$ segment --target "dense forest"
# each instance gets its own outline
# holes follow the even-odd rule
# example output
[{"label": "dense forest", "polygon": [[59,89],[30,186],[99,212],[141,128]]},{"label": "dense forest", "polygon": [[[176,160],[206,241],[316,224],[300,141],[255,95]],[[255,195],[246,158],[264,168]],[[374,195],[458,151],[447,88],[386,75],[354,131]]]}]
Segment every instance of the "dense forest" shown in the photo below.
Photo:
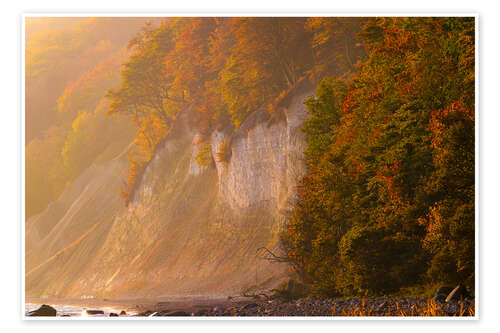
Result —
[{"label": "dense forest", "polygon": [[356,295],[407,292],[418,286],[431,286],[463,284],[474,290],[474,193],[474,117],[475,113],[474,18],[381,18],[369,20],[359,33],[369,54],[358,66],[359,72],[347,80],[325,77],[317,87],[316,96],[305,101],[312,116],[303,127],[309,141],[306,155],[309,171],[300,190],[300,198],[283,241],[296,270],[316,296]]},{"label": "dense forest", "polygon": [[[105,36],[107,19],[78,23],[79,33],[87,38],[74,40],[74,29],[53,28],[54,33],[27,41],[30,49],[27,74],[34,88],[54,81],[65,82],[64,86],[54,87],[48,95],[42,89],[27,91],[27,96],[51,117],[27,124],[27,187],[27,217],[39,212],[62,191],[69,182],[99,156],[103,156],[106,143],[116,142],[118,149],[127,149],[129,165],[128,176],[120,192],[126,205],[130,202],[145,169],[181,114],[186,112],[191,126],[201,133],[198,163],[207,163],[208,135],[215,129],[237,130],[254,110],[265,110],[271,117],[278,117],[278,102],[302,81],[309,81],[316,86],[316,94],[305,100],[310,116],[302,128],[308,141],[304,156],[309,171],[297,189],[299,196],[281,239],[284,257],[305,289],[317,297],[422,292],[444,284],[463,284],[474,291],[475,156],[475,18],[422,18],[242,17],[204,18],[198,17],[155,20],[144,25],[145,20],[123,21],[122,33]],[[61,57],[57,69],[44,68],[47,57]],[[217,155],[221,160],[228,159],[229,143],[224,143]],[[45,102],[57,97],[57,108]],[[86,60],[64,62],[68,57]],[[52,46],[38,50],[36,45]],[[53,179],[45,177],[48,169]]]}]

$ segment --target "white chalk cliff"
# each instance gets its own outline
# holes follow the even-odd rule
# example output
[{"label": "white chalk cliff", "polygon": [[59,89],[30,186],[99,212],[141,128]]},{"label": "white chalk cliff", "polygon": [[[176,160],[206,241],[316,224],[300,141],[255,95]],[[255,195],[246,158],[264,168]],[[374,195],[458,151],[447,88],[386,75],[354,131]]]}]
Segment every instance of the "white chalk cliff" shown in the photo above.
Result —
[{"label": "white chalk cliff", "polygon": [[[193,295],[236,295],[251,287],[270,288],[285,278],[288,270],[287,265],[268,262],[257,255],[256,250],[263,246],[276,250],[287,213],[295,199],[297,182],[305,172],[303,157],[305,142],[301,127],[307,115],[303,100],[313,92],[311,86],[305,83],[290,92],[278,106],[273,117],[259,110],[250,115],[237,131],[214,131],[206,141],[211,145],[213,164],[203,167],[199,166],[194,159],[198,151],[199,134],[179,118],[173,131],[158,150],[156,155],[147,168],[131,203],[126,208],[117,193],[125,177],[127,164],[123,154],[112,160],[89,168],[54,202],[44,211],[26,221],[26,278],[27,296],[70,297],[92,296],[105,298],[122,297]],[[231,150],[226,162],[218,162],[216,155],[224,141]]]}]

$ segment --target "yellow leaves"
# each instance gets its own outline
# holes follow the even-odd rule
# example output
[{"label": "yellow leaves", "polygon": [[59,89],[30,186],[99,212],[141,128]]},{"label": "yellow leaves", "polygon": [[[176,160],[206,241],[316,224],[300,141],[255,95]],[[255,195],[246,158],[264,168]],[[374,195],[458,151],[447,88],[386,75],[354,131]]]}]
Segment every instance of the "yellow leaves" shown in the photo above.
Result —
[{"label": "yellow leaves", "polygon": [[202,144],[199,148],[198,153],[195,157],[195,161],[197,162],[200,167],[205,167],[209,166],[212,162],[212,148],[211,144]]},{"label": "yellow leaves", "polygon": [[219,147],[219,149],[217,153],[216,154],[217,162],[222,163],[226,163],[228,162],[231,155],[231,149],[229,146],[227,141],[224,141]]},{"label": "yellow leaves", "polygon": [[88,112],[81,112],[75,119],[72,124],[72,128],[74,133],[78,132],[79,128],[82,126],[82,122],[85,123],[91,116],[92,115]]}]

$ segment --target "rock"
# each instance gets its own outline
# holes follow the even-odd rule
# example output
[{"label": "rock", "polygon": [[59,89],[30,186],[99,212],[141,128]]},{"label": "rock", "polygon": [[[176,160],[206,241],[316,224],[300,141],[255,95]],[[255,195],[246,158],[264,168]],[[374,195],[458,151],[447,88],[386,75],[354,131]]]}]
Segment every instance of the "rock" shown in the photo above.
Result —
[{"label": "rock", "polygon": [[27,316],[56,316],[57,312],[54,308],[48,305],[44,304],[38,309],[32,311],[27,314]]},{"label": "rock", "polygon": [[434,298],[436,302],[445,302],[446,298],[453,290],[453,288],[448,286],[445,286],[438,288],[435,293]]},{"label": "rock", "polygon": [[219,314],[223,312],[224,310],[224,308],[220,306],[217,306],[213,308],[213,311],[217,314]]},{"label": "rock", "polygon": [[242,307],[243,310],[252,309],[250,308],[258,307],[258,304],[254,303],[249,303]]},{"label": "rock", "polygon": [[171,311],[173,312],[169,312],[165,314],[162,315],[164,316],[190,316],[192,315],[184,311]]},{"label": "rock", "polygon": [[119,314],[119,316],[126,316],[127,314],[123,309]]},{"label": "rock", "polygon": [[86,314],[89,315],[103,315],[104,313],[104,311],[95,309],[89,309],[85,310]]},{"label": "rock", "polygon": [[149,316],[154,313],[153,311],[149,310],[142,312],[137,315],[138,316]]},{"label": "rock", "polygon": [[447,303],[452,302],[459,301],[462,297],[462,299],[467,297],[468,295],[466,288],[460,285],[459,285],[452,290],[446,298],[445,302]]},{"label": "rock", "polygon": [[196,312],[195,312],[194,316],[205,316],[209,315],[209,310],[207,309],[202,309],[200,310]]},{"label": "rock", "polygon": [[110,312],[109,317],[119,317],[119,315],[115,313],[111,313]]}]

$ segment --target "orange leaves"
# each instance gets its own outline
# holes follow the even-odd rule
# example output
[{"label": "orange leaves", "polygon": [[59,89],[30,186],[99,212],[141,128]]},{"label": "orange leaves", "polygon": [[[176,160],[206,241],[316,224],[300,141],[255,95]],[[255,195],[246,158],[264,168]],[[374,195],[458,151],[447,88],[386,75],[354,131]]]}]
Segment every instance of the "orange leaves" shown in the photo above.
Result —
[{"label": "orange leaves", "polygon": [[127,180],[123,188],[120,189],[119,194],[124,199],[126,204],[131,200],[139,183],[143,173],[146,167],[154,155],[157,145],[165,138],[168,133],[169,128],[163,121],[163,120],[156,117],[149,117],[139,121],[135,139],[133,143],[134,147],[130,150],[128,155],[129,167],[127,174]]},{"label": "orange leaves", "polygon": [[202,92],[204,86],[204,82],[208,79],[210,58],[209,53],[209,43],[210,37],[215,28],[215,18],[184,18],[178,20],[173,23],[173,28],[177,36],[174,46],[166,57],[165,64],[174,79],[173,83],[176,89],[186,91],[190,101],[196,99]]},{"label": "orange leaves", "polygon": [[382,185],[380,190],[383,194],[387,195],[388,199],[394,204],[400,205],[403,203],[402,192],[401,187],[397,184],[396,179],[400,171],[400,167],[401,159],[391,164],[377,170],[376,173],[376,178],[378,182]]},{"label": "orange leaves", "polygon": [[408,103],[410,100],[413,94],[418,94],[419,90],[420,92],[419,85],[421,80],[420,75],[415,71],[411,67],[409,63],[406,68],[402,71],[394,75],[395,85],[398,90],[400,98],[400,103]]},{"label": "orange leaves", "polygon": [[[314,291],[321,295],[338,293],[355,294],[366,291],[377,293],[421,283],[422,279],[431,278],[433,282],[464,281],[472,286],[474,270],[474,129],[473,86],[469,80],[474,69],[471,57],[470,28],[474,21],[467,18],[374,18],[362,29],[370,50],[369,58],[359,66],[360,72],[347,79],[347,88],[341,103],[336,104],[332,90],[306,103],[312,116],[303,127],[309,142],[305,153],[316,152],[314,160],[309,158],[309,174],[297,189],[299,197],[287,235],[292,245],[288,255],[299,263]],[[325,29],[322,19],[309,19],[310,29]],[[325,129],[331,110],[339,111],[339,119]],[[317,48],[330,42],[319,30],[316,36]]]},{"label": "orange leaves", "polygon": [[345,114],[350,113],[355,105],[354,92],[353,90],[349,90],[347,94],[342,106],[342,112]]}]

